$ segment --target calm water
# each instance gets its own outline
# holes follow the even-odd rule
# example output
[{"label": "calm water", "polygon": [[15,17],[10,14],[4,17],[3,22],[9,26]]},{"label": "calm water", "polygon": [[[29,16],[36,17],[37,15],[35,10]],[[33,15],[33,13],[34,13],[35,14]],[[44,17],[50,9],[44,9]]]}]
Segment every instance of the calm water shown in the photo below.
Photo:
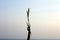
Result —
[{"label": "calm water", "polygon": [[[60,40],[60,39],[30,39],[33,40]],[[1,40],[27,40],[25,39],[0,39]]]}]

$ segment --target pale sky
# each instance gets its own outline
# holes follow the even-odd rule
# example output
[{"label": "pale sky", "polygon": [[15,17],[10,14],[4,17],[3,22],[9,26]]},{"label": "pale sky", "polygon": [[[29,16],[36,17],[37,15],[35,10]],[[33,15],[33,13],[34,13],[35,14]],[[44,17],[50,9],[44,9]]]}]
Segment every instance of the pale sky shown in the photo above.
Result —
[{"label": "pale sky", "polygon": [[29,7],[30,9],[30,17],[31,31],[32,32],[31,35],[31,39],[60,39],[60,0],[0,0],[0,38],[7,38],[7,39],[11,38],[15,39],[13,38],[20,39],[26,39],[27,37],[27,28],[26,21],[27,23],[26,12]]}]

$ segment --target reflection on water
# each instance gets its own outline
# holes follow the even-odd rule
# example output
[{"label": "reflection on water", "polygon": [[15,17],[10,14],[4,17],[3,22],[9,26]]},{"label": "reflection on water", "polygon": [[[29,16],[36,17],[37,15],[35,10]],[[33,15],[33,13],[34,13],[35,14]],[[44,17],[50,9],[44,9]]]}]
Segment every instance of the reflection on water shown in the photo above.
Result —
[{"label": "reflection on water", "polygon": [[[33,40],[60,40],[60,39],[30,39]],[[26,39],[0,39],[1,40],[28,40]]]}]

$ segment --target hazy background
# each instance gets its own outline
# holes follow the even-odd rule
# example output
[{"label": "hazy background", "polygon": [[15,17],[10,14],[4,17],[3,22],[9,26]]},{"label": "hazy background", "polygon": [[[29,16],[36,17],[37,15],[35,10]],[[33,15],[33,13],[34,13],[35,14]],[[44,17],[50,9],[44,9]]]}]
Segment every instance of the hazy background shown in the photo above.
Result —
[{"label": "hazy background", "polygon": [[32,34],[31,35],[31,39],[40,39],[41,38],[46,39],[44,38],[51,39],[60,39],[60,0],[0,0],[0,37],[1,39],[5,38],[9,38],[7,39],[11,38],[15,39],[13,38],[18,39],[26,39],[27,37],[27,32],[26,27],[27,29],[26,21],[27,23],[26,12],[29,7],[31,11],[30,12],[30,18],[31,28]]}]

